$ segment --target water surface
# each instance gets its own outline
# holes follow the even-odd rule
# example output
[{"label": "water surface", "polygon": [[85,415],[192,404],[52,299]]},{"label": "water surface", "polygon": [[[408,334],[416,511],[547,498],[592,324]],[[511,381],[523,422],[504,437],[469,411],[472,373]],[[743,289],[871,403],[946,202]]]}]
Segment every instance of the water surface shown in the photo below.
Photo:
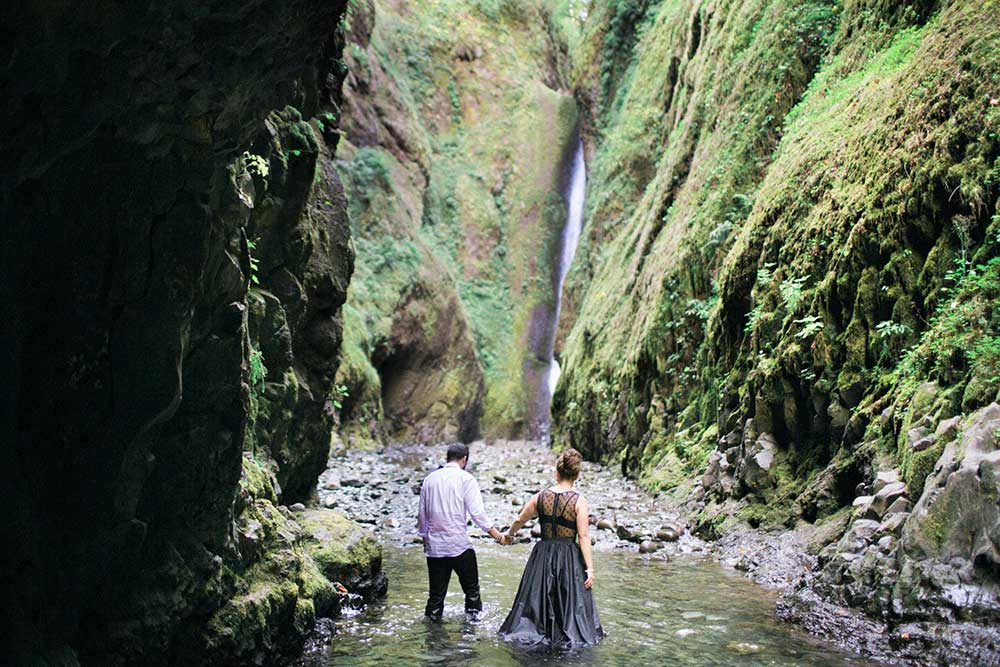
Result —
[{"label": "water surface", "polygon": [[710,560],[695,556],[677,556],[670,560],[644,559],[626,551],[610,550],[594,553],[598,579],[594,589],[600,616],[608,636],[599,646],[559,655],[521,650],[497,639],[496,633],[512,602],[531,544],[501,547],[485,541],[477,545],[484,607],[483,619],[473,622],[466,621],[458,578],[453,576],[442,624],[431,624],[422,619],[427,584],[425,564],[420,546],[387,545],[385,567],[391,585],[387,599],[353,616],[334,621],[330,645],[299,663],[313,667],[325,666],[424,665],[472,665],[492,667],[550,665],[632,665],[725,666],[762,665],[785,666],[855,666],[873,664],[846,654],[778,621],[774,615],[774,593],[753,584],[739,573],[725,569]]}]

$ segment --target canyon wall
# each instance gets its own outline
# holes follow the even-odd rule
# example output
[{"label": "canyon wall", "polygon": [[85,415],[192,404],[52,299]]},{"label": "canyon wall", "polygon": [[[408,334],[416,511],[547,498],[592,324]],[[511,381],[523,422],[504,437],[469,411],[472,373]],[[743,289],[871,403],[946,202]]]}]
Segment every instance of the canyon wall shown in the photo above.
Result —
[{"label": "canyon wall", "polygon": [[354,445],[385,441],[435,441],[535,434],[547,415],[548,340],[555,303],[553,270],[566,208],[560,188],[578,112],[563,80],[567,65],[564,32],[574,25],[549,2],[392,2],[380,0],[351,7],[345,60],[348,65],[343,120],[345,138],[338,149],[337,164],[347,190],[359,260],[345,308],[345,361],[339,376],[346,393],[340,435]]},{"label": "canyon wall", "polygon": [[[285,505],[307,498],[327,460],[342,326],[340,314],[354,262],[345,196],[329,160],[339,138],[336,115],[343,72],[339,26],[346,2],[221,2],[139,2],[73,6],[29,1],[5,7],[0,22],[9,51],[0,72],[7,108],[2,121],[2,325],[5,423],[2,498],[5,509],[2,567],[7,659],[20,664],[242,664],[267,661],[297,647],[317,616],[336,613],[340,599],[331,576],[369,595],[381,589],[378,549],[366,532],[325,515],[301,527]],[[322,523],[333,523],[347,553],[339,567],[311,556]]]},{"label": "canyon wall", "polygon": [[591,158],[585,237],[568,285],[575,315],[553,408],[558,441],[599,459],[621,461],[622,470],[688,504],[697,530],[710,538],[747,525],[771,528],[835,522],[834,543],[822,557],[828,593],[887,618],[996,621],[1000,542],[994,489],[999,431],[994,430],[1000,373],[1000,217],[996,214],[1000,185],[1000,38],[994,2],[737,2],[595,2],[575,60],[574,76]]}]

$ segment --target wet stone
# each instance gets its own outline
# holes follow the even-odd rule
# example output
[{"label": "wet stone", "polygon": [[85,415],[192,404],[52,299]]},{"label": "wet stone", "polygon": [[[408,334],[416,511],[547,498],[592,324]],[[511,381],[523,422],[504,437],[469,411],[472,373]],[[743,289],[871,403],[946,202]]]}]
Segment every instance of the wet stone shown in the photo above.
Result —
[{"label": "wet stone", "polygon": [[657,539],[664,542],[673,542],[679,540],[680,534],[674,527],[670,526],[668,527],[664,527],[658,530],[656,534]]},{"label": "wet stone", "polygon": [[887,508],[885,514],[886,516],[901,513],[908,513],[911,509],[911,503],[906,497],[899,497]]},{"label": "wet stone", "polygon": [[880,516],[884,515],[889,506],[898,498],[906,495],[906,486],[904,482],[898,481],[885,484],[875,495],[872,501],[871,506],[872,510]]},{"label": "wet stone", "polygon": [[301,512],[305,510],[305,505],[302,503],[295,503],[288,507],[293,512]]},{"label": "wet stone", "polygon": [[879,526],[878,531],[879,534],[897,534],[909,517],[908,513],[899,512],[899,513],[888,514]]},{"label": "wet stone", "polygon": [[873,494],[877,494],[887,485],[896,483],[900,481],[899,471],[895,469],[892,469],[878,472],[873,487]]},{"label": "wet stone", "polygon": [[750,655],[762,652],[762,647],[758,644],[750,642],[729,642],[726,646],[727,650],[742,655]]},{"label": "wet stone", "polygon": [[644,554],[651,553],[658,551],[661,547],[660,543],[655,541],[647,540],[641,543],[639,547],[639,552]]}]

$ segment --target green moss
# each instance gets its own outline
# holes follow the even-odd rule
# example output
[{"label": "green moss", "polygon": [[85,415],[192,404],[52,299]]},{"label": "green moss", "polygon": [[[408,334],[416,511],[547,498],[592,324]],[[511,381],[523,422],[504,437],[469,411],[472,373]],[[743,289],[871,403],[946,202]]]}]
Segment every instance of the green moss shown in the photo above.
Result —
[{"label": "green moss", "polygon": [[317,509],[301,513],[301,521],[306,534],[306,548],[322,573],[328,580],[350,586],[353,581],[380,566],[382,557],[382,548],[371,533],[361,528],[339,513],[332,510]]},{"label": "green moss", "polygon": [[[421,321],[426,333],[423,340],[407,339],[408,353],[433,357],[442,381],[427,383],[420,393],[434,393],[451,385],[443,380],[475,356],[485,383],[483,424],[488,434],[508,435],[520,428],[533,387],[526,387],[523,368],[538,352],[526,349],[526,324],[537,306],[551,303],[551,257],[566,214],[558,193],[561,162],[577,118],[573,98],[550,87],[564,61],[566,45],[557,38],[574,36],[574,2],[448,2],[433,0],[410,12],[377,1],[370,44],[349,47],[360,79],[370,76],[365,93],[351,103],[373,115],[343,120],[349,138],[360,136],[367,148],[355,149],[349,141],[341,142],[339,168],[348,187],[358,260],[348,301],[363,329],[345,336],[350,347],[352,395],[365,397],[345,415],[340,433],[359,443],[387,410],[376,401],[371,368],[360,359],[393,348],[395,314]],[[476,350],[441,350],[438,332],[442,325],[434,316],[460,319],[470,332]],[[436,397],[459,413],[454,397]],[[453,311],[449,300],[457,293],[461,308]],[[478,383],[467,375],[465,388]],[[428,410],[435,402],[435,396],[427,396]]]},{"label": "green moss", "polygon": [[[1000,75],[993,53],[1000,45],[1000,31],[979,6],[946,6],[935,16],[873,8],[867,19],[836,3],[724,3],[714,8],[712,27],[696,46],[691,38],[700,19],[695,3],[661,3],[643,22],[625,68],[615,68],[617,104],[595,95],[584,76],[579,84],[599,136],[587,201],[592,243],[582,246],[579,317],[568,339],[555,406],[562,441],[611,460],[624,456],[626,468],[657,484],[672,485],[682,464],[676,445],[681,436],[717,424],[719,433],[740,432],[751,416],[757,429],[775,434],[782,448],[765,504],[790,509],[825,469],[828,491],[806,501],[830,513],[847,483],[875,456],[900,464],[911,490],[919,487],[940,453],[940,445],[914,457],[902,449],[907,411],[920,385],[932,380],[944,389],[930,407],[937,418],[990,401],[997,349],[992,260],[995,256],[999,107],[986,101]],[[579,71],[593,77],[613,7],[608,2],[581,41]],[[843,451],[858,452],[848,465],[836,462]],[[687,409],[702,426],[689,431]]]}]

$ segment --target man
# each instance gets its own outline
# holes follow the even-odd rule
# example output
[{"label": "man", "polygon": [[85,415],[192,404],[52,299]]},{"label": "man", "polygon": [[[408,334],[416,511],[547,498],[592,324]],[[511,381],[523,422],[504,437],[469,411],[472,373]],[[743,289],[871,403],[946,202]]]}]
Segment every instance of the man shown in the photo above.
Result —
[{"label": "man", "polygon": [[429,577],[429,596],[424,615],[435,621],[441,620],[444,602],[452,572],[456,572],[465,596],[465,612],[476,616],[482,609],[479,582],[477,558],[467,531],[467,516],[471,516],[474,523],[496,541],[500,541],[501,535],[487,518],[479,486],[471,474],[465,471],[469,457],[469,448],[463,444],[454,444],[448,447],[446,465],[430,473],[425,479],[421,488],[418,518],[418,529],[424,545]]}]

